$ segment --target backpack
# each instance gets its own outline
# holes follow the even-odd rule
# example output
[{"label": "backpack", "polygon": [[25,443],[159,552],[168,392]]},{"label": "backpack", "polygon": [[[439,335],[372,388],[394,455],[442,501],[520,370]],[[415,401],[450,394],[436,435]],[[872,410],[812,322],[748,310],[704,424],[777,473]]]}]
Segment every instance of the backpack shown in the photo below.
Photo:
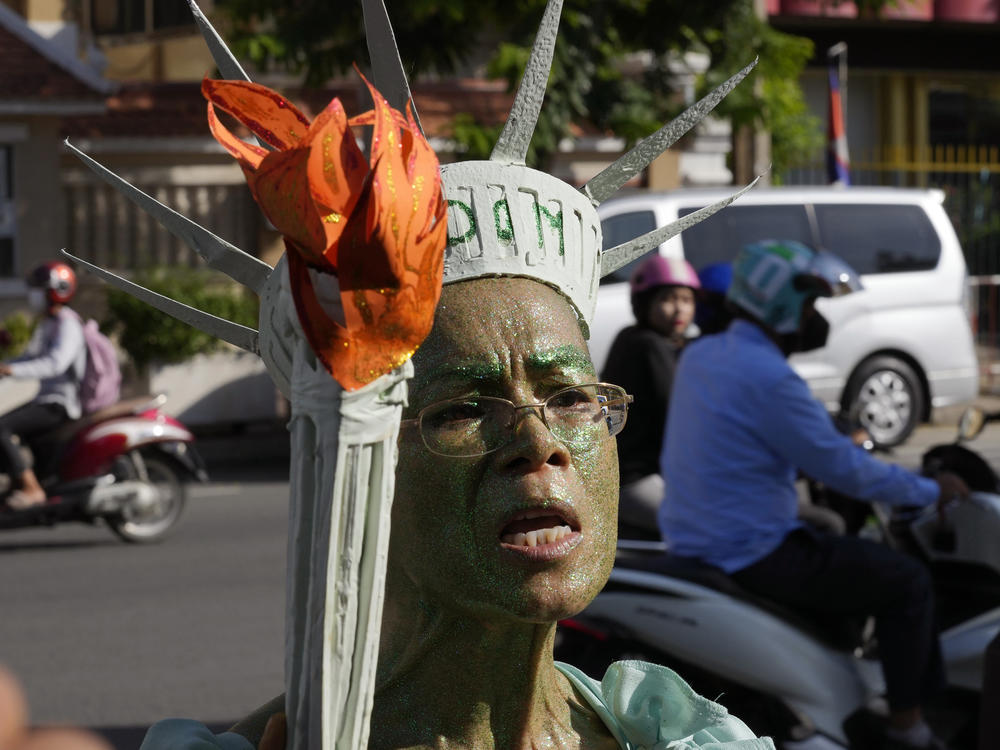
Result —
[{"label": "backpack", "polygon": [[85,371],[80,382],[80,402],[84,414],[89,414],[112,405],[118,401],[120,396],[121,374],[115,347],[107,337],[100,332],[97,321],[89,319],[85,322],[80,319],[87,351]]}]

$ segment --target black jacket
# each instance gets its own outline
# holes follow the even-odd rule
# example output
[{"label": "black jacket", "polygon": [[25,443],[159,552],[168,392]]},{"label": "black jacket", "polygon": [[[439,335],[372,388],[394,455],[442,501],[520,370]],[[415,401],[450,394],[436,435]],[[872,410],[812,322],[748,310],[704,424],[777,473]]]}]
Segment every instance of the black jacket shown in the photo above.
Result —
[{"label": "black jacket", "polygon": [[650,474],[660,473],[659,461],[671,389],[680,349],[671,339],[643,326],[633,325],[621,330],[613,342],[601,377],[604,381],[624,387],[634,398],[624,430],[617,436],[618,444],[621,484],[628,484]]}]

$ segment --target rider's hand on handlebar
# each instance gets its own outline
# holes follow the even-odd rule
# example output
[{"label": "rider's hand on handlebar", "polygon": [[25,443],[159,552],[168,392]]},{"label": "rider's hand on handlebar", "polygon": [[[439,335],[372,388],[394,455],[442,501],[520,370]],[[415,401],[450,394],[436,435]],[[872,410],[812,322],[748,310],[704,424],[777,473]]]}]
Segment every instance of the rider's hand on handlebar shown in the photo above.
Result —
[{"label": "rider's hand on handlebar", "polygon": [[864,427],[858,427],[850,431],[849,435],[854,445],[863,447],[872,440],[870,433]]},{"label": "rider's hand on handlebar", "polygon": [[0,377],[5,377],[10,376],[12,372],[11,368],[8,364],[0,362]]},{"label": "rider's hand on handlebar", "polygon": [[956,474],[951,472],[941,472],[935,477],[935,481],[939,484],[940,491],[937,503],[939,511],[944,509],[945,506],[956,499],[965,499],[970,494],[970,489],[962,478]]}]

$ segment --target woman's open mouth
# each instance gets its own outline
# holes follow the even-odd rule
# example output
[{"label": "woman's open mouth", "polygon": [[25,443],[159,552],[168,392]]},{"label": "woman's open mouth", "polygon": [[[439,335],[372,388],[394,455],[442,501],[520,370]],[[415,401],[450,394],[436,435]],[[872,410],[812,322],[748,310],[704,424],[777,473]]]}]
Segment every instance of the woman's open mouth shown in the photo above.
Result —
[{"label": "woman's open mouth", "polygon": [[575,528],[572,520],[551,509],[536,509],[516,514],[500,533],[501,547],[531,560],[551,560],[568,554],[582,539],[581,533]]}]

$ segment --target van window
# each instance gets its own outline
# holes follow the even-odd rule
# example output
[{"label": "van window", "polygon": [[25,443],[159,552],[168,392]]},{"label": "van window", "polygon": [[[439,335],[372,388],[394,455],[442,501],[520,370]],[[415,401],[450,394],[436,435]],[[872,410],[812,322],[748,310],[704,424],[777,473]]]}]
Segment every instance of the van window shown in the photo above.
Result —
[{"label": "van window", "polygon": [[[707,219],[684,231],[681,236],[685,257],[697,271],[712,263],[732,261],[744,245],[767,239],[796,240],[810,246],[814,245],[805,206],[801,205],[730,205]],[[702,206],[679,208],[678,216],[685,216],[697,210]]]},{"label": "van window", "polygon": [[[654,212],[646,210],[619,214],[602,220],[601,224],[603,240],[603,251],[628,242],[657,228]],[[644,255],[601,279],[601,284],[627,281],[636,265],[645,259]]]},{"label": "van window", "polygon": [[928,270],[936,267],[941,253],[940,239],[925,211],[918,205],[826,204],[814,204],[822,247],[842,257],[860,274],[868,274]]}]

